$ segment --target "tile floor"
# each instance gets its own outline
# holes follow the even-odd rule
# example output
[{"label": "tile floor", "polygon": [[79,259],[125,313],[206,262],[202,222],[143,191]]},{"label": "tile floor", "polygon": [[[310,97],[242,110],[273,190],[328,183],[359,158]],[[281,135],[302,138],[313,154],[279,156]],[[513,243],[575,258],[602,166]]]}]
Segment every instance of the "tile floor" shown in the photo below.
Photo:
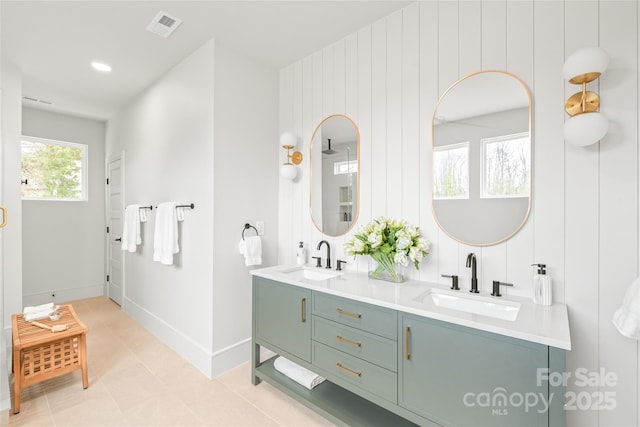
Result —
[{"label": "tile floor", "polygon": [[331,426],[331,423],[266,383],[254,387],[250,381],[250,366],[249,361],[211,381],[127,315],[115,304],[106,298],[98,297],[71,302],[79,317],[89,328],[87,343],[89,378],[89,388],[83,391],[80,371],[27,387],[23,389],[20,414],[14,415],[9,411],[0,412],[0,425],[5,426],[270,426]]}]

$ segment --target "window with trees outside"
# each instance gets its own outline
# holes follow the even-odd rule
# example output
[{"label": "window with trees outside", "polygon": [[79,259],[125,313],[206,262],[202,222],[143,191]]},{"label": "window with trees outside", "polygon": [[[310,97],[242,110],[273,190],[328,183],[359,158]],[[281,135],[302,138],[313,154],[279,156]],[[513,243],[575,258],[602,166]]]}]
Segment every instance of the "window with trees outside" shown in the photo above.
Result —
[{"label": "window with trees outside", "polygon": [[75,143],[23,136],[21,142],[22,199],[30,200],[51,200],[82,201],[87,200],[87,165],[88,145]]},{"label": "window with trees outside", "polygon": [[469,199],[469,142],[464,142],[434,148],[433,159],[434,171],[433,194],[434,199]]},{"label": "window with trees outside", "polygon": [[483,176],[481,197],[489,198],[528,197],[530,185],[530,147],[529,136],[527,132],[518,134],[482,139]]}]

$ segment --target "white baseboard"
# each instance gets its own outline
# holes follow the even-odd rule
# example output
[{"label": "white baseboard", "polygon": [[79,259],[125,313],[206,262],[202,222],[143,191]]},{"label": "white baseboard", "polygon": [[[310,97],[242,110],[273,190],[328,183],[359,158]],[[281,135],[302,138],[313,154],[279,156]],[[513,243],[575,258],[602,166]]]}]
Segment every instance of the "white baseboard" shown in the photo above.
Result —
[{"label": "white baseboard", "polygon": [[194,341],[157,316],[137,304],[125,296],[123,302],[122,309],[164,343],[197,368],[209,378],[211,378],[211,353]]},{"label": "white baseboard", "polygon": [[[64,289],[60,289],[38,293],[23,295],[23,306],[34,306],[51,302],[61,303],[81,299],[96,297],[105,295],[105,284],[97,284],[76,288]],[[51,296],[55,293],[55,298]]]},{"label": "white baseboard", "polygon": [[213,353],[211,364],[212,377],[214,378],[246,361],[250,360],[251,348],[251,337],[248,338]]},{"label": "white baseboard", "polygon": [[122,309],[165,344],[194,366],[210,379],[219,375],[250,359],[250,353],[251,337],[213,353],[191,339],[157,316],[125,297],[123,301]]}]

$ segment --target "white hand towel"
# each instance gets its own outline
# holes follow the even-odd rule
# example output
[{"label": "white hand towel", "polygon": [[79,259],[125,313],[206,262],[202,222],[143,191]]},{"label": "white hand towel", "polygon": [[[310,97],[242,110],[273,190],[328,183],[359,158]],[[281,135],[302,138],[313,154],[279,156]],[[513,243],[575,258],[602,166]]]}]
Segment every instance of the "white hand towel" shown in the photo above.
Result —
[{"label": "white hand towel", "polygon": [[52,303],[47,303],[42,305],[34,306],[30,306],[24,307],[23,312],[25,314],[29,313],[40,312],[46,310],[53,310],[54,308],[54,304]]},{"label": "white hand towel", "polygon": [[628,287],[624,296],[621,307],[614,313],[612,321],[620,333],[625,336],[633,339],[640,340],[640,278],[636,278]]},{"label": "white hand towel", "polygon": [[310,390],[317,386],[326,379],[309,370],[281,356],[274,361],[274,368],[286,376]]},{"label": "white hand towel", "polygon": [[141,223],[146,223],[147,221],[147,209],[143,208],[140,208],[139,211],[139,218]]},{"label": "white hand towel", "polygon": [[179,247],[178,242],[179,238],[177,221],[182,220],[177,216],[176,202],[167,202],[159,204],[157,209],[154,236],[154,253],[153,260],[161,263],[165,265],[173,265],[173,255],[179,252]]},{"label": "white hand towel", "polygon": [[247,266],[262,265],[262,255],[261,238],[258,236],[250,236],[252,237],[247,237],[239,243],[239,251],[241,255],[244,255],[245,259],[245,265]]},{"label": "white hand towel", "polygon": [[140,205],[138,204],[127,205],[125,211],[123,229],[121,240],[122,245],[121,247],[123,251],[136,252],[136,246],[142,243],[141,239],[140,222],[145,222],[146,220],[146,212],[144,215],[144,221],[142,219]]},{"label": "white hand towel", "polygon": [[51,313],[55,310],[53,303],[49,303],[36,306],[24,307],[23,312],[25,320],[30,322],[36,320],[48,318]]}]

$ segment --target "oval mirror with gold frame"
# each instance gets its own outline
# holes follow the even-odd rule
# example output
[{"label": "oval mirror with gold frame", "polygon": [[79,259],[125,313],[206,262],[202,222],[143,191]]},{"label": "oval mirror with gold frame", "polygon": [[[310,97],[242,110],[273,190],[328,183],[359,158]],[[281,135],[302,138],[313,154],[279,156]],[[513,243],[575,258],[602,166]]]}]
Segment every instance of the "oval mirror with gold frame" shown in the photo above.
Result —
[{"label": "oval mirror with gold frame", "polygon": [[359,168],[360,136],[356,124],[347,116],[339,114],[334,114],[323,119],[316,128],[312,136],[310,146],[310,212],[313,223],[322,233],[331,236],[339,236],[345,234],[356,222],[359,212]]},{"label": "oval mirror with gold frame", "polygon": [[455,240],[473,246],[486,246],[498,244],[510,238],[520,230],[527,220],[531,206],[532,141],[531,136],[531,96],[525,84],[515,75],[501,71],[483,71],[466,76],[455,83],[441,97],[434,112],[432,124],[433,138],[433,161],[432,174],[433,182],[432,205],[435,219],[442,230]]}]

